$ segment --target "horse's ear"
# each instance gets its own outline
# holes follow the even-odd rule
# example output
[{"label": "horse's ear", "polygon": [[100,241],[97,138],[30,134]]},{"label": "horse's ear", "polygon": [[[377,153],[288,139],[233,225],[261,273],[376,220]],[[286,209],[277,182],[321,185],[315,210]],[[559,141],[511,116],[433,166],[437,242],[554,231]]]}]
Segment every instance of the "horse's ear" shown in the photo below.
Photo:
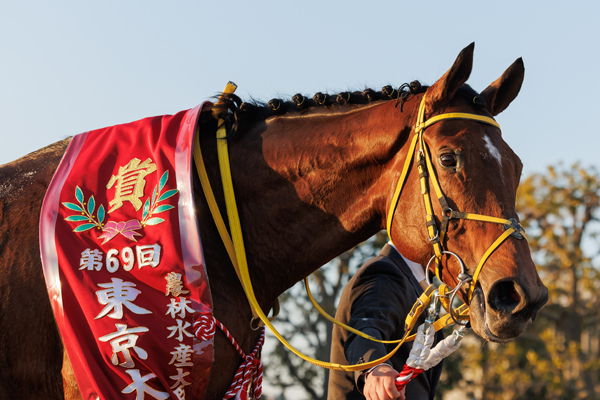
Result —
[{"label": "horse's ear", "polygon": [[510,103],[515,99],[519,92],[524,78],[524,72],[525,70],[522,58],[518,58],[500,77],[483,91],[480,96],[486,101],[488,109],[494,117],[507,108]]},{"label": "horse's ear", "polygon": [[430,110],[444,105],[451,100],[458,89],[466,82],[470,75],[472,68],[473,61],[474,43],[472,43],[461,51],[451,68],[436,82],[429,88],[427,96],[427,105]]}]

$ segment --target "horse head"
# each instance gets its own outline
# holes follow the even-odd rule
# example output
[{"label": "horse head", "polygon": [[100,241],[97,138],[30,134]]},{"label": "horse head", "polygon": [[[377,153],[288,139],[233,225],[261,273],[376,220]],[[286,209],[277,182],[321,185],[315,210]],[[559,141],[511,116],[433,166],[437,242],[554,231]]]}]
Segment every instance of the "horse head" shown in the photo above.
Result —
[{"label": "horse head", "polygon": [[[423,122],[441,115],[453,117],[442,117],[423,131],[424,151],[429,153],[429,167],[423,162],[431,189],[433,221],[426,226],[413,224],[419,213],[424,223],[428,210],[419,179],[413,179],[400,198],[389,234],[403,254],[426,265],[451,287],[458,285],[462,262],[470,276],[478,276],[470,289],[461,288],[460,295],[470,307],[470,318],[473,330],[488,341],[503,342],[517,338],[534,319],[538,311],[548,301],[548,291],[539,278],[526,240],[521,233],[515,206],[517,189],[522,169],[522,162],[503,139],[501,132],[492,119],[506,108],[518,94],[524,77],[524,66],[520,57],[494,82],[480,94],[465,84],[471,72],[474,46],[473,43],[460,53],[453,65],[438,81],[426,90],[421,108]],[[483,218],[468,219],[471,214],[512,221],[514,230],[500,245],[492,245],[508,228],[507,224],[488,222]],[[438,251],[439,267],[433,262],[429,263],[435,256],[431,244],[438,240],[434,234],[445,224],[439,237],[441,250],[454,253],[457,257]],[[485,117],[483,121],[477,121],[478,117],[454,118],[459,113]],[[413,162],[412,170],[418,170],[418,154]]]}]

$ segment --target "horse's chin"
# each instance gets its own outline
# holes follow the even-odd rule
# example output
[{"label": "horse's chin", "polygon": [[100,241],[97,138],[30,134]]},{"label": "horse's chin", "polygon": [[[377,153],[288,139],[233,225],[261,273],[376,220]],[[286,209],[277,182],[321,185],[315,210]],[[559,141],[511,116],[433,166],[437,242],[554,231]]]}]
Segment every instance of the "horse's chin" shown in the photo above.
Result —
[{"label": "horse's chin", "polygon": [[484,293],[479,284],[474,291],[472,300],[470,304],[470,320],[473,331],[479,336],[487,341],[499,343],[506,343],[512,341],[523,333],[525,329],[533,320],[533,318],[523,321],[522,318],[511,316],[511,317],[504,315],[500,316],[493,312],[489,312]]}]

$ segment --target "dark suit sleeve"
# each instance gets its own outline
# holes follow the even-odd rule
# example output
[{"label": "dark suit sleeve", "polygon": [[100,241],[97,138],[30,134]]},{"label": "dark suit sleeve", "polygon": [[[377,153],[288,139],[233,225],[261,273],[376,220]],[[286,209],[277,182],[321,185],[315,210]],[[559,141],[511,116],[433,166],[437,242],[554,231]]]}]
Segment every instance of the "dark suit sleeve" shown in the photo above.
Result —
[{"label": "dark suit sleeve", "polygon": [[[393,337],[395,331],[401,332],[406,316],[413,304],[408,304],[407,293],[414,291],[405,275],[388,259],[384,257],[378,257],[362,271],[355,281],[352,288],[350,326],[378,339],[389,340],[399,339],[402,337]],[[384,344],[374,342],[351,333],[344,345],[344,350],[347,360],[352,364],[362,363],[381,358],[388,353]],[[361,373],[357,373],[354,377],[358,377]]]}]

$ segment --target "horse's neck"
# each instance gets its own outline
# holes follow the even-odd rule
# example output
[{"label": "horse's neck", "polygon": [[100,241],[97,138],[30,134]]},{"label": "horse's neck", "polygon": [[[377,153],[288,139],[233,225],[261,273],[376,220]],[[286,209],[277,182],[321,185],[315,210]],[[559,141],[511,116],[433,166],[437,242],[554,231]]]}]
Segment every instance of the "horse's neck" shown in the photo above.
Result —
[{"label": "horse's neck", "polygon": [[397,154],[407,141],[409,112],[400,113],[391,102],[339,114],[280,117],[271,119],[231,145],[231,159],[242,222],[249,262],[254,282],[268,282],[265,299],[273,298],[336,256],[365,240],[383,228],[387,205],[392,194],[399,170]]}]

